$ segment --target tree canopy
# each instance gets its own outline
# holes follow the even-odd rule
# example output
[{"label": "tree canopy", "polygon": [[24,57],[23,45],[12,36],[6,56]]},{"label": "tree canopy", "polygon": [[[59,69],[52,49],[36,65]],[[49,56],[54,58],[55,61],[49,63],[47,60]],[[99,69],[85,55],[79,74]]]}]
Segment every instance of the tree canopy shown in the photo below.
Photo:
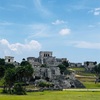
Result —
[{"label": "tree canopy", "polygon": [[[19,94],[20,93],[24,93],[25,95],[25,92],[21,83],[26,84],[26,82],[29,82],[31,77],[32,77],[33,71],[33,69],[31,65],[28,61],[23,60],[20,65],[16,67],[12,64],[8,63],[4,63],[4,60],[0,60],[0,65],[1,63],[0,67],[0,71],[4,71],[4,72],[2,75],[0,72],[0,76],[2,76],[4,80],[4,87],[3,92],[7,93],[11,93],[9,94],[14,93]],[[22,92],[17,91],[18,89],[16,88],[21,88]]]},{"label": "tree canopy", "polygon": [[100,63],[94,67],[94,72],[95,70],[96,75],[100,77]]}]

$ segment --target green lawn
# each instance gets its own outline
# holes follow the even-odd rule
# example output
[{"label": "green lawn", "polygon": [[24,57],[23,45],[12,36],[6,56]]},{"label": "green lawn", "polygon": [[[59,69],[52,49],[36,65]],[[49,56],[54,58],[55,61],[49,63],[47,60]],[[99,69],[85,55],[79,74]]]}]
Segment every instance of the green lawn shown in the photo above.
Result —
[{"label": "green lawn", "polygon": [[4,78],[0,79],[0,86],[2,86],[4,82],[4,79],[2,79]]},{"label": "green lawn", "polygon": [[68,68],[69,70],[78,71],[85,71],[85,68],[81,67],[77,68],[79,67],[74,67],[72,68]]},{"label": "green lawn", "polygon": [[82,82],[86,87],[88,89],[100,89],[100,83],[96,83],[95,85],[95,82]]},{"label": "green lawn", "polygon": [[95,76],[95,74],[91,73],[85,71],[85,68],[81,67],[74,67],[72,68],[68,68],[68,70],[73,71],[75,71],[76,74],[86,76]]},{"label": "green lawn", "polygon": [[18,95],[6,95],[0,94],[0,100],[100,100],[100,92],[94,92],[90,91],[92,92],[82,91],[84,92],[76,91],[46,91],[44,92],[35,92],[29,93],[26,95],[16,96]]},{"label": "green lawn", "polygon": [[73,67],[75,68],[69,68],[69,70],[71,70],[75,71],[76,75],[76,78],[83,83],[86,88],[89,89],[100,89],[100,83],[95,84],[96,77],[95,74],[91,73],[85,71],[85,68],[80,67],[82,68]]}]

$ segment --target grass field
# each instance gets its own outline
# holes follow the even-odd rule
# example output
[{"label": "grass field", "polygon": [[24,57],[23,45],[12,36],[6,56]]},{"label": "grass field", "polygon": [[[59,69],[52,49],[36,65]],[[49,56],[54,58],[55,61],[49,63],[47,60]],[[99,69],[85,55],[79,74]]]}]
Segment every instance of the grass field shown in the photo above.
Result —
[{"label": "grass field", "polygon": [[95,84],[96,77],[95,74],[91,73],[85,71],[85,68],[81,67],[82,68],[73,67],[75,68],[69,68],[69,70],[75,71],[76,75],[76,78],[83,83],[86,88],[89,89],[100,89],[100,83],[97,83]]},{"label": "grass field", "polygon": [[92,92],[82,91],[83,92],[77,91],[46,91],[44,92],[35,92],[29,93],[26,95],[16,96],[18,95],[6,95],[0,94],[0,100],[100,100],[100,92],[94,92],[90,91]]},{"label": "grass field", "polygon": [[93,82],[81,82],[85,85],[83,86],[86,86],[87,89],[100,89],[100,83],[96,83],[96,84]]}]

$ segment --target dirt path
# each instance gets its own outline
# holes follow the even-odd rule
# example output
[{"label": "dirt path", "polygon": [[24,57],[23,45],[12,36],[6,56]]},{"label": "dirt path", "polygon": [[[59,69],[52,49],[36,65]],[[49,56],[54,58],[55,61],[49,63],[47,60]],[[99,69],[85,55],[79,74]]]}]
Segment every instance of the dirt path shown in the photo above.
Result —
[{"label": "dirt path", "polygon": [[99,91],[100,93],[100,89],[63,89],[63,91],[91,91],[93,92],[96,91],[94,92]]}]

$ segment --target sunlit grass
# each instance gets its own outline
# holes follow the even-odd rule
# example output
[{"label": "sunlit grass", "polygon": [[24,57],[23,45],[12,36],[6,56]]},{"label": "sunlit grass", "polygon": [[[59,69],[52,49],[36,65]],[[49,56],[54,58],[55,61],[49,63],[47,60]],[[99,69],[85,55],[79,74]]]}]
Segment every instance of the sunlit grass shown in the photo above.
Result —
[{"label": "sunlit grass", "polygon": [[4,95],[0,94],[0,100],[99,100],[100,98],[100,92],[83,92],[77,91],[79,92],[71,91],[47,91],[43,92],[35,92],[29,93],[26,95],[19,96],[17,95]]},{"label": "sunlit grass", "polygon": [[81,67],[74,67],[72,68],[68,68],[69,70],[78,71],[85,71],[85,68]]},{"label": "sunlit grass", "polygon": [[87,88],[92,89],[96,89],[100,88],[100,83],[96,83],[95,85],[95,82],[83,82],[83,83],[86,87]]}]

